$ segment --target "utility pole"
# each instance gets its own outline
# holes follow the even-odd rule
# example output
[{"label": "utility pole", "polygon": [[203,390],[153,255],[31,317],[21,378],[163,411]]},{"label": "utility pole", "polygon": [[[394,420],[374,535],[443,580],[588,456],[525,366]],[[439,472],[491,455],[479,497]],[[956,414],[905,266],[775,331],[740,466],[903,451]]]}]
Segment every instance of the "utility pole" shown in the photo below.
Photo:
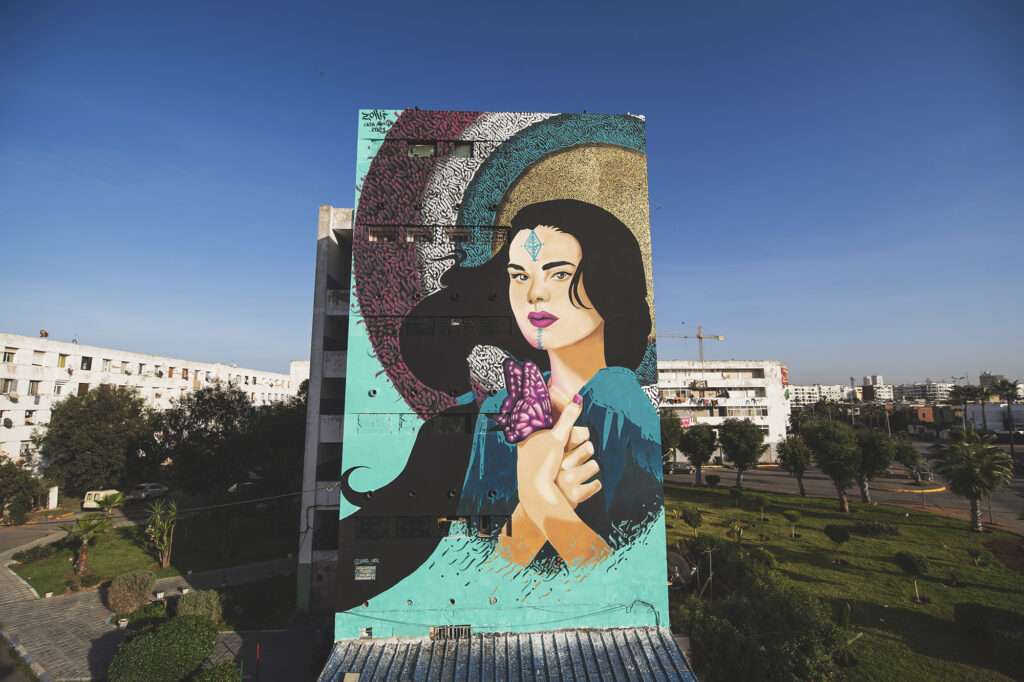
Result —
[{"label": "utility pole", "polygon": [[851,388],[851,403],[850,410],[851,426],[855,425],[854,407],[856,398],[855,379],[852,375],[850,378]]}]

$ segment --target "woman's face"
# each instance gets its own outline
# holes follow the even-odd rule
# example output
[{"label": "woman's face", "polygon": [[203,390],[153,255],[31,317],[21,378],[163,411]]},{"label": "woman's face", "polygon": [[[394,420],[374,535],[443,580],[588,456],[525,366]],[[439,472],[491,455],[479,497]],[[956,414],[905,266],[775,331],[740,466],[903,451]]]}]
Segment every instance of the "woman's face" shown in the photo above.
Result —
[{"label": "woman's face", "polygon": [[510,303],[517,323],[526,340],[537,349],[552,350],[570,346],[600,330],[603,334],[603,320],[594,308],[586,293],[584,282],[580,281],[577,292],[582,306],[574,306],[570,296],[570,284],[582,256],[580,244],[574,237],[549,226],[539,226],[532,230],[521,230],[510,243],[508,268]]}]

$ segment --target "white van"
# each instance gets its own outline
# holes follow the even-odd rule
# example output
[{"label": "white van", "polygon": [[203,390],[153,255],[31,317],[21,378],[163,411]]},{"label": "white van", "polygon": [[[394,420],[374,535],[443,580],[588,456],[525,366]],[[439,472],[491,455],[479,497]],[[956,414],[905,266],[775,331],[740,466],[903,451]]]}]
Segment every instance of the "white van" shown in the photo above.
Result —
[{"label": "white van", "polygon": [[82,505],[82,509],[100,509],[99,502],[103,499],[111,495],[118,494],[119,490],[103,490],[101,491],[90,491],[86,492]]}]

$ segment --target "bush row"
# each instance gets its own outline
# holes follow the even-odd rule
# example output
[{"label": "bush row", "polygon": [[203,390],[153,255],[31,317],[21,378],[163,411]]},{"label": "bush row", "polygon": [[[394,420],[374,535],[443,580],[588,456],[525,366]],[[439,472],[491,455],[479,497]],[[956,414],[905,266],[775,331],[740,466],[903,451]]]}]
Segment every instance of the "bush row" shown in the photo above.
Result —
[{"label": "bush row", "polygon": [[208,658],[217,641],[216,627],[209,619],[199,616],[178,616],[158,627],[154,632],[139,635],[121,644],[108,671],[109,682],[179,682],[185,679]]}]

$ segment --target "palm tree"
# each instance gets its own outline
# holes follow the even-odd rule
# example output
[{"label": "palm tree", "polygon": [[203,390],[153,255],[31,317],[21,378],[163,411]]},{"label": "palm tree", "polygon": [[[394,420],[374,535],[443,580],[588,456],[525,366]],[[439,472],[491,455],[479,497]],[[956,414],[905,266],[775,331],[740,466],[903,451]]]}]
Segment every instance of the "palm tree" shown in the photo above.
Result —
[{"label": "palm tree", "polygon": [[105,514],[105,518],[110,518],[113,512],[114,508],[121,507],[125,504],[126,500],[124,494],[120,492],[116,492],[101,498],[98,502],[99,507]]},{"label": "palm tree", "polygon": [[990,435],[983,436],[977,433],[970,424],[966,430],[953,432],[952,444],[936,447],[932,468],[945,479],[951,492],[968,500],[970,504],[972,531],[983,531],[980,501],[988,498],[1001,487],[1009,483],[1013,475],[1013,460],[1007,453],[992,444],[994,437]]},{"label": "palm tree", "polygon": [[986,406],[992,392],[989,388],[982,386],[972,387],[975,399],[981,408],[983,424],[983,433],[988,434]]},{"label": "palm tree", "polygon": [[1009,434],[1010,450],[1011,458],[1015,458],[1014,439],[1014,434],[1015,426],[1013,418],[1012,406],[1016,401],[1020,384],[1017,380],[1012,381],[1005,379],[1001,379],[996,386],[996,390],[1007,403],[1007,418]]},{"label": "palm tree", "polygon": [[59,527],[67,533],[65,538],[69,543],[78,544],[77,557],[74,567],[75,575],[82,575],[88,572],[89,557],[88,552],[89,543],[101,534],[107,531],[111,524],[110,520],[93,516],[78,519],[74,524],[63,524]]}]

